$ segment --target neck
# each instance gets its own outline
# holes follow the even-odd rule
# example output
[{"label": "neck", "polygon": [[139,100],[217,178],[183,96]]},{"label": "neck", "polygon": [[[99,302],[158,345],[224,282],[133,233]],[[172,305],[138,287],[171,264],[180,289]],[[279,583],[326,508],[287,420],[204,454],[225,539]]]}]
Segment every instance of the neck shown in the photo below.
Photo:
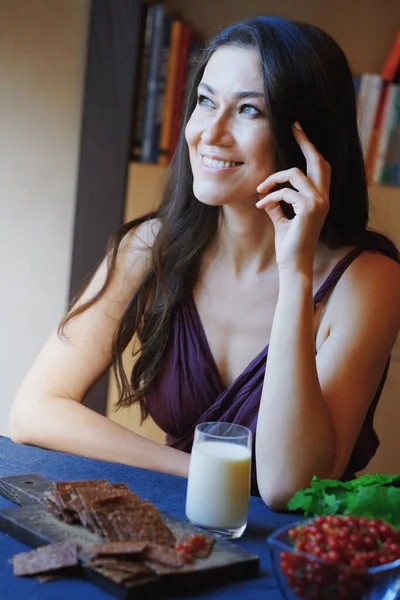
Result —
[{"label": "neck", "polygon": [[216,251],[218,255],[230,264],[234,275],[239,277],[247,273],[259,273],[276,264],[273,225],[266,212],[255,208],[223,206],[220,219],[220,231],[216,243]]}]

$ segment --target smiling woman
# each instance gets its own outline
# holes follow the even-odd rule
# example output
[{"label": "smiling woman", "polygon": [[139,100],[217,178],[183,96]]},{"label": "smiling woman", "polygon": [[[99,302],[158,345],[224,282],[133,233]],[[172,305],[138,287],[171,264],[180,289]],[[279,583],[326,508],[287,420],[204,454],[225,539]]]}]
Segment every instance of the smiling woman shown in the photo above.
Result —
[{"label": "smiling woman", "polygon": [[255,190],[263,178],[275,171],[274,147],[269,127],[264,98],[262,71],[259,55],[256,50],[245,50],[236,46],[225,46],[212,55],[205,69],[203,79],[198,88],[198,103],[187,124],[185,134],[189,150],[190,162],[194,180],[194,193],[197,199],[206,204],[215,206],[236,204],[241,207],[250,207],[254,211]]},{"label": "smiling woman", "polygon": [[[390,355],[400,323],[400,273],[398,251],[388,239],[367,230],[368,200],[363,160],[358,136],[353,81],[344,53],[329,36],[316,27],[275,17],[257,17],[225,29],[204,48],[190,90],[178,146],[170,168],[165,195],[159,211],[124,226],[113,238],[107,258],[43,349],[19,390],[12,413],[11,429],[14,440],[98,458],[187,476],[195,425],[210,421],[229,421],[249,427],[254,435],[252,489],[271,507],[281,509],[297,489],[308,486],[314,474],[321,478],[347,478],[366,466],[379,445],[373,426],[373,415],[385,381]],[[112,362],[117,369],[121,390],[119,406],[139,403],[144,419],[149,413],[167,434],[167,447],[142,438],[81,405],[88,390]],[[139,356],[128,379],[122,365],[122,353],[135,335],[140,340]]]}]

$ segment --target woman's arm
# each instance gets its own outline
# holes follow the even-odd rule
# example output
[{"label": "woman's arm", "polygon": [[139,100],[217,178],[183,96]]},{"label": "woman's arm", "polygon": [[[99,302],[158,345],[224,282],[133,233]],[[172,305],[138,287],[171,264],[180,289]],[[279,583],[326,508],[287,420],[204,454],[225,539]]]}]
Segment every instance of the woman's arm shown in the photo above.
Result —
[{"label": "woman's arm", "polygon": [[308,487],[314,474],[322,478],[340,478],[345,470],[367,411],[377,389],[400,324],[400,266],[382,255],[364,253],[344,273],[332,294],[324,319],[329,323],[329,334],[316,355],[314,334],[312,290],[310,282],[297,274],[281,273],[279,297],[274,318],[257,429],[256,443],[258,484],[264,501],[272,508],[285,509],[288,500],[297,489]]},{"label": "woman's arm", "polygon": [[[110,284],[103,296],[91,307],[71,320],[67,325],[65,338],[60,338],[56,332],[52,334],[26,376],[20,387],[12,407],[10,422],[11,436],[14,441],[113,462],[118,462],[184,476],[188,473],[189,458],[187,454],[150,441],[134,433],[80,404],[89,390],[110,365],[112,339],[128,303],[144,274],[149,256],[149,246],[152,242],[154,222],[146,222],[125,237],[121,244],[114,273]],[[96,294],[105,280],[106,266],[102,264],[80,301],[85,302]]]},{"label": "woman's arm", "polygon": [[[274,224],[276,256],[279,272],[279,295],[273,322],[256,435],[257,479],[261,495],[270,508],[283,509],[295,491],[310,484],[312,476],[337,478],[343,475],[370,403],[376,391],[400,324],[400,266],[382,255],[365,253],[350,266],[335,287],[324,319],[329,324],[329,332],[316,353],[312,292],[313,264],[320,231],[329,208],[330,168],[301,129],[294,127],[294,135],[307,161],[307,176],[297,169],[275,173],[259,186],[258,192],[266,195],[256,205],[266,210]],[[292,220],[286,219],[279,205],[282,200],[292,205],[295,215]],[[294,189],[285,188],[268,194],[272,187],[289,181]]]}]

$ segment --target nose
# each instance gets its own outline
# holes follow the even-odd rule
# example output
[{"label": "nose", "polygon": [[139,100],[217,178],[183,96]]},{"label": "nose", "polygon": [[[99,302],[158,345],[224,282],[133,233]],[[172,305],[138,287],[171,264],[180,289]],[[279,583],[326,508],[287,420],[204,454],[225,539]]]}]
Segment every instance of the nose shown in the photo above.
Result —
[{"label": "nose", "polygon": [[201,134],[201,138],[204,143],[210,146],[214,145],[225,146],[230,146],[234,140],[229,126],[229,118],[228,118],[222,114],[214,116],[207,124]]}]

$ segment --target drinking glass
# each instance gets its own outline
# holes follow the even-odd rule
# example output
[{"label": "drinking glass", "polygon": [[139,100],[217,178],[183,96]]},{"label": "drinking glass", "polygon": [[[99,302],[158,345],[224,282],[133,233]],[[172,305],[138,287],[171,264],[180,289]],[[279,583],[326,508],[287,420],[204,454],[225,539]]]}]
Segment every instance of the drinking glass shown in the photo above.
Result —
[{"label": "drinking glass", "polygon": [[224,422],[207,422],[196,425],[190,463],[186,501],[186,516],[191,523],[217,536],[227,538],[239,538],[246,529],[250,488],[252,435],[249,429],[240,425]]}]

